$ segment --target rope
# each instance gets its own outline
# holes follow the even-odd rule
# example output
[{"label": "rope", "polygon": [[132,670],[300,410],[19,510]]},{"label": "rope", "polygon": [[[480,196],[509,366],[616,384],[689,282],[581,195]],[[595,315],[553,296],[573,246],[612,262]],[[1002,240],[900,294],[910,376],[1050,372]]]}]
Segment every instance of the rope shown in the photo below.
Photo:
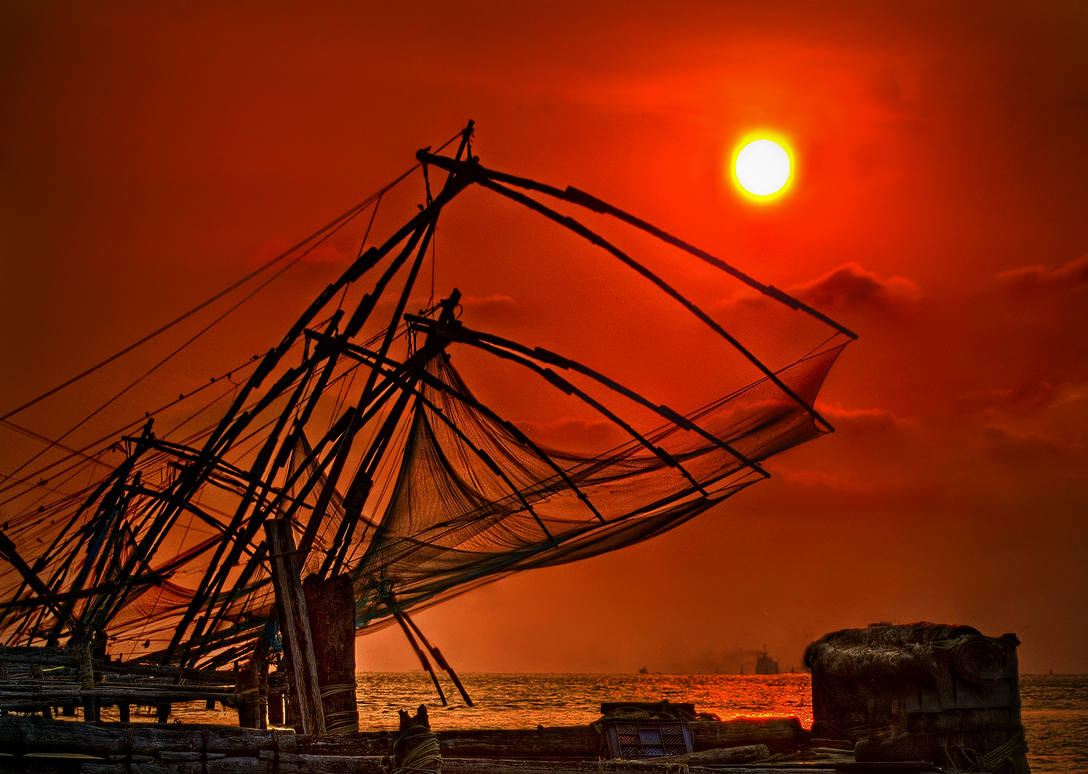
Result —
[{"label": "rope", "polygon": [[341,734],[352,733],[358,730],[358,710],[346,710],[341,712],[325,713],[326,729],[326,734]]},{"label": "rope", "polygon": [[[403,772],[424,772],[431,774],[440,768],[442,760],[437,736],[428,729],[422,726],[412,726],[402,732],[395,742],[393,750],[392,761],[388,767],[382,767],[387,774],[399,774]],[[401,759],[401,751],[406,744],[415,740],[417,744]]]},{"label": "rope", "polygon": [[999,764],[1008,761],[1013,761],[1016,757],[1026,754],[1028,749],[1022,728],[1021,730],[1004,743],[988,753],[981,756],[981,769],[985,771],[996,771]]},{"label": "rope", "polygon": [[954,763],[950,771],[977,771],[981,772],[996,771],[1000,765],[1008,761],[1014,764],[1017,757],[1026,754],[1029,749],[1026,743],[1023,729],[1021,728],[1005,742],[987,753],[982,753],[964,744],[952,745],[944,744],[944,750],[947,760],[954,761],[952,750],[958,751],[967,765],[968,769],[962,769]]},{"label": "rope", "polygon": [[322,686],[320,692],[323,699],[328,698],[336,694],[344,692],[355,692],[356,686],[353,682],[349,684],[338,684],[326,686]]},{"label": "rope", "polygon": [[[359,722],[357,709],[349,709],[330,713],[327,709],[324,714],[327,734],[342,734],[357,731]],[[321,687],[320,693],[323,704],[330,698],[339,694],[346,693],[354,695],[357,686],[353,683],[337,684]]]}]

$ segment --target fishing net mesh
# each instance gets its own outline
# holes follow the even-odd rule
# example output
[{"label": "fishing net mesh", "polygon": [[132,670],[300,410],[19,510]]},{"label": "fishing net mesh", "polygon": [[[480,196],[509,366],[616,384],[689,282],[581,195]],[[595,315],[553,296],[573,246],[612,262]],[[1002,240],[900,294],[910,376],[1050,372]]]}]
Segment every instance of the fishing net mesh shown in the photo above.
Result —
[{"label": "fishing net mesh", "polygon": [[[416,250],[417,269],[441,201],[429,202],[408,228],[390,239],[381,255],[366,253],[317,299],[276,349],[250,365],[250,380],[223,393],[217,419],[170,443],[149,432],[127,437],[125,460],[83,490],[22,511],[0,531],[0,637],[9,644],[60,643],[89,631],[102,631],[120,657],[216,666],[251,647],[277,613],[265,524],[275,518],[288,520],[301,576],[349,575],[356,593],[356,624],[363,632],[388,624],[401,612],[423,607],[515,572],[575,561],[652,538],[691,519],[765,476],[761,461],[830,430],[813,409],[818,390],[844,345],[833,336],[780,369],[761,367],[763,375],[682,417],[585,369],[578,372],[601,391],[592,395],[554,375],[579,370],[576,363],[466,330],[452,318],[457,298],[445,300],[414,320],[404,317],[366,339],[359,332],[377,297]],[[472,392],[447,349],[451,340],[517,361],[610,418],[623,440],[603,450],[575,451],[537,442]],[[380,271],[379,257],[391,264],[349,315],[317,316],[368,271]],[[654,424],[626,420],[620,403],[652,414]]]}]

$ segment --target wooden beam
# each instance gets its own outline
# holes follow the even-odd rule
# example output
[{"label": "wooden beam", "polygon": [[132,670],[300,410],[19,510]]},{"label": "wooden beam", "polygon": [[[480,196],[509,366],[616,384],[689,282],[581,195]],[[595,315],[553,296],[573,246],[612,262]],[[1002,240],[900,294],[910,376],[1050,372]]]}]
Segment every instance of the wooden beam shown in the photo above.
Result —
[{"label": "wooden beam", "polygon": [[[189,669],[172,666],[167,666],[96,660],[93,669],[107,674],[126,675],[137,675],[170,678],[190,683],[194,682],[233,686],[235,678],[233,671],[219,671],[200,669]],[[75,656],[42,648],[0,646],[0,663],[20,663],[79,668],[79,658]]]},{"label": "wooden beam", "polygon": [[282,519],[270,519],[264,525],[267,537],[279,620],[284,643],[291,666],[292,687],[296,695],[300,714],[301,734],[325,734],[326,729],[315,656],[296,550],[289,521]]},{"label": "wooden beam", "polygon": [[[444,760],[456,758],[523,758],[572,759],[579,758],[595,761],[608,752],[603,738],[591,725],[570,727],[542,727],[534,729],[462,729],[437,732]],[[773,752],[793,752],[810,741],[810,734],[801,727],[797,717],[776,717],[719,721],[694,721],[689,723],[695,751],[744,745],[764,744]],[[394,731],[374,731],[342,736],[304,737],[299,738],[299,753],[353,756],[381,756],[390,754],[398,733]]]}]

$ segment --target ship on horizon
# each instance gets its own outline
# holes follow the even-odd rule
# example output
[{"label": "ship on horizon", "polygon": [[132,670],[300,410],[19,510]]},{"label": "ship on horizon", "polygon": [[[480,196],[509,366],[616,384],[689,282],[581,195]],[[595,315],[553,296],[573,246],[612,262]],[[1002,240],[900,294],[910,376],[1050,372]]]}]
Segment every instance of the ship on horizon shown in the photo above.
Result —
[{"label": "ship on horizon", "polygon": [[779,674],[779,667],[777,661],[769,657],[766,647],[762,651],[758,652],[757,655],[755,674],[760,675],[770,675]]}]

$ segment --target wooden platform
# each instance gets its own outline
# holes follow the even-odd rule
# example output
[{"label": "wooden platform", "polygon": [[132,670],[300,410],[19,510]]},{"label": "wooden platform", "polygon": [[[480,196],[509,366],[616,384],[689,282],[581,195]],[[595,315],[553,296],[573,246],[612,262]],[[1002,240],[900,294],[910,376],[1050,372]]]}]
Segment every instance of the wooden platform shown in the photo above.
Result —
[{"label": "wooden platform", "polygon": [[[384,774],[397,732],[375,732],[330,736],[304,736],[289,730],[257,730],[215,726],[65,722],[40,717],[0,716],[0,771],[39,774],[361,774]],[[753,774],[766,771],[803,774],[831,774],[835,772],[894,772],[916,774],[937,770],[928,763],[858,763],[850,752],[813,747],[796,718],[692,722],[695,753],[644,760],[609,760],[602,755],[599,735],[591,726],[526,730],[463,730],[437,733],[443,758],[440,770],[445,774],[719,774]],[[727,758],[742,745],[762,747],[764,760],[756,763],[730,763]]]}]

